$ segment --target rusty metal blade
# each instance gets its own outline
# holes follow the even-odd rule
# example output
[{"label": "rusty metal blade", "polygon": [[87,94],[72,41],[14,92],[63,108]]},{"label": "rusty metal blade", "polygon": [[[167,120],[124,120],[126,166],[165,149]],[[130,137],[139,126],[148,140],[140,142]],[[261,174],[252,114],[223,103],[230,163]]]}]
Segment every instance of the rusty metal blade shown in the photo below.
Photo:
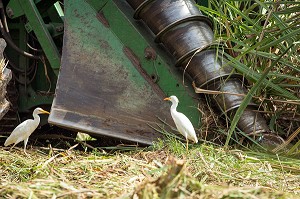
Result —
[{"label": "rusty metal blade", "polygon": [[163,93],[150,85],[144,78],[138,64],[134,64],[129,59],[124,50],[126,48],[116,37],[111,30],[98,20],[97,21],[92,9],[87,6],[83,6],[79,9],[70,1],[66,1],[65,10],[65,27],[61,69],[58,79],[56,93],[49,118],[49,123],[79,131],[87,132],[93,135],[104,135],[146,144],[150,144],[161,135],[153,130],[148,124],[154,125],[159,122],[157,118],[168,118],[170,123],[170,115],[169,108],[170,104],[163,102]]}]

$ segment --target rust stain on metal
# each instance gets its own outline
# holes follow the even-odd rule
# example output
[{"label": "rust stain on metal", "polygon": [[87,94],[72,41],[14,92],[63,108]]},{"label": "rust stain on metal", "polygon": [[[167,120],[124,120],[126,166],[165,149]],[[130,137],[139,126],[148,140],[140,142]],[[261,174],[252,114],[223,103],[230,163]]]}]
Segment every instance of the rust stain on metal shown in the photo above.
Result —
[{"label": "rust stain on metal", "polygon": [[148,46],[149,47],[146,47],[144,51],[145,57],[146,59],[151,60],[156,60],[157,56],[156,52],[153,48]]},{"label": "rust stain on metal", "polygon": [[99,45],[101,49],[112,50],[112,49],[108,42],[104,40],[100,40],[99,43]]},{"label": "rust stain on metal", "polygon": [[101,11],[102,12],[98,12],[96,16],[99,21],[106,27],[109,28],[110,26],[108,21],[105,16],[103,12]]},{"label": "rust stain on metal", "polygon": [[135,67],[138,71],[151,86],[154,91],[161,97],[165,97],[165,95],[160,88],[153,80],[143,69],[141,66],[141,64],[138,57],[137,57],[131,49],[125,46],[124,45],[123,51],[124,53]]},{"label": "rust stain on metal", "polygon": [[128,57],[132,64],[136,67],[141,67],[141,65],[139,59],[133,52],[131,49],[125,46],[123,49],[123,51],[127,57]]}]

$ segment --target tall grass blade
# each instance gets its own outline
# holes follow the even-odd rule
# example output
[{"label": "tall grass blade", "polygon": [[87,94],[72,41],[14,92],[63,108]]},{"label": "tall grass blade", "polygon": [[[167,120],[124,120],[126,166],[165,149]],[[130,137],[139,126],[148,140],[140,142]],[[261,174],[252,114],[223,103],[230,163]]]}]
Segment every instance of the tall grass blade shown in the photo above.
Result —
[{"label": "tall grass blade", "polygon": [[253,95],[255,94],[256,90],[260,87],[264,80],[267,76],[271,69],[275,66],[282,56],[284,56],[291,47],[293,47],[293,44],[287,48],[271,65],[270,67],[266,68],[262,75],[250,90],[246,96],[245,97],[239,108],[238,108],[234,117],[231,123],[230,129],[225,143],[225,147],[227,147],[231,138],[232,135],[243,112],[251,100]]}]

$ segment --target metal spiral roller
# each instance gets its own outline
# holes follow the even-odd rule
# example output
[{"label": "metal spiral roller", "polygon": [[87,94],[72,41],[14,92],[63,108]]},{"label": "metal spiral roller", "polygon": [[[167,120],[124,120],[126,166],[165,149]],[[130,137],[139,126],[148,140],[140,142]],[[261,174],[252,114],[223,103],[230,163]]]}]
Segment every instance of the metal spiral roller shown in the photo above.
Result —
[{"label": "metal spiral roller", "polygon": [[[235,73],[233,68],[223,56],[221,50],[207,48],[213,44],[214,38],[211,21],[199,11],[193,0],[126,0],[135,11],[134,18],[143,20],[148,27],[154,34],[154,39],[157,43],[161,43],[173,56],[176,61],[176,67],[179,67],[185,71],[187,76],[191,78],[199,88],[207,89],[224,92],[235,93],[239,95],[225,94],[217,94],[213,98],[222,112],[232,117],[242,101],[247,92],[242,83],[240,74]],[[248,106],[244,111],[238,123],[238,127],[245,133],[254,137],[263,135],[271,131],[260,113],[253,111],[258,109],[256,103],[250,102]]]}]

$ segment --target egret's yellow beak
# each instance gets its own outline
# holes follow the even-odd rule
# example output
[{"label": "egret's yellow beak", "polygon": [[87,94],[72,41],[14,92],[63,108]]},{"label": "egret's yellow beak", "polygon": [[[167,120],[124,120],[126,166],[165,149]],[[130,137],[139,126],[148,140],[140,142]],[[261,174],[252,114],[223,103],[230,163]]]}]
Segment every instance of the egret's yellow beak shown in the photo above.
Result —
[{"label": "egret's yellow beak", "polygon": [[46,114],[50,114],[48,111],[42,110],[41,113]]},{"label": "egret's yellow beak", "polygon": [[168,97],[169,98],[164,98],[165,101],[169,100],[168,101],[172,100]]}]

